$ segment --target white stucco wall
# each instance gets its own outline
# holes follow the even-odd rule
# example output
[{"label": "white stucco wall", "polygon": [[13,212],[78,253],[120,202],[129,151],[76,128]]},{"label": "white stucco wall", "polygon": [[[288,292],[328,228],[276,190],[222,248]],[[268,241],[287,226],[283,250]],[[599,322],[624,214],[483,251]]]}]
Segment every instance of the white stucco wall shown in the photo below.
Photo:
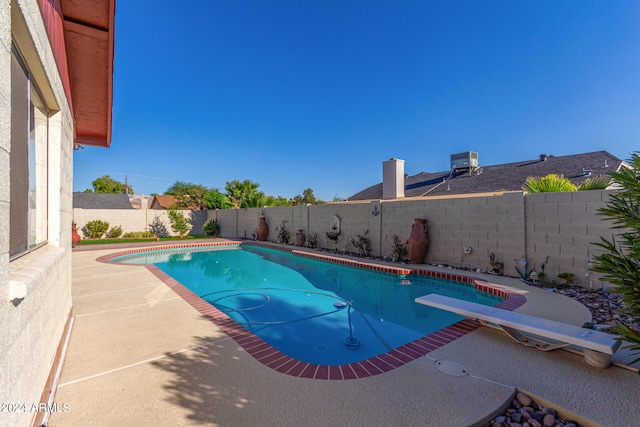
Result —
[{"label": "white stucco wall", "polygon": [[[32,0],[0,0],[0,307],[0,402],[25,403],[27,411],[0,412],[0,426],[29,426],[36,414],[30,411],[30,404],[38,403],[53,365],[56,351],[63,337],[63,331],[71,310],[71,265],[72,177],[73,121],[37,2]],[[16,28],[12,28],[11,13],[12,8],[26,25],[29,37],[18,40],[24,51],[28,67],[42,67],[48,78],[36,81],[39,87],[55,97],[59,110],[53,109],[49,124],[48,186],[48,228],[46,245],[10,262],[9,257],[9,238],[10,184],[9,179],[11,120],[10,102],[11,98],[11,40]],[[8,291],[12,282],[23,283],[27,289],[26,298],[16,307],[8,301]]]}]

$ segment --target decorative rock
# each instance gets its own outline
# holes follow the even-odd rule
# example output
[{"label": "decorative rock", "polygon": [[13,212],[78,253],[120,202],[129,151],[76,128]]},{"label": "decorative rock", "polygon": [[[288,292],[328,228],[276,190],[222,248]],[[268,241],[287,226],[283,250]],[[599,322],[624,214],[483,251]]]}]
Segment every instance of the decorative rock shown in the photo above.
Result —
[{"label": "decorative rock", "polygon": [[522,408],[520,412],[523,417],[528,421],[530,421],[532,418],[529,412]]},{"label": "decorative rock", "polygon": [[558,418],[556,409],[540,405],[532,400],[530,396],[519,392],[511,403],[511,407],[506,409],[504,413],[496,416],[486,427],[580,427],[580,424],[572,420],[565,420]]},{"label": "decorative rock", "polygon": [[540,423],[542,423],[544,419],[545,415],[540,412],[535,412],[533,413],[532,414],[532,418],[539,422]]},{"label": "decorative rock", "polygon": [[553,427],[555,424],[555,416],[551,414],[548,414],[544,416],[543,421],[543,425],[547,427]]},{"label": "decorative rock", "polygon": [[522,393],[518,393],[516,397],[517,401],[524,407],[530,406],[532,402],[531,398],[528,396]]}]

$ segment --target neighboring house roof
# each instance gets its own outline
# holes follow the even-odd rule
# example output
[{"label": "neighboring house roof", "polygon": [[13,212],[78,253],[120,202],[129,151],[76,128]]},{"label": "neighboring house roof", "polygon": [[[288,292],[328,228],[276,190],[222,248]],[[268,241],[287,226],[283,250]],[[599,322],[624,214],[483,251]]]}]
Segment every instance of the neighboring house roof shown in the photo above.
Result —
[{"label": "neighboring house roof", "polygon": [[[405,197],[412,197],[442,195],[484,193],[507,191],[521,191],[523,185],[528,177],[541,177],[551,174],[562,175],[578,186],[588,178],[606,175],[608,171],[617,170],[623,165],[623,161],[605,151],[587,153],[563,156],[541,155],[539,159],[518,162],[491,166],[483,166],[471,170],[445,171],[434,173],[424,172],[405,178]],[[368,188],[352,196],[347,200],[359,200],[382,199],[383,184],[379,183]]]},{"label": "neighboring house roof", "polygon": [[150,209],[167,209],[178,201],[177,197],[170,195],[155,195],[153,199],[150,204]]},{"label": "neighboring house roof", "polygon": [[73,208],[90,209],[132,209],[128,195],[123,193],[118,194],[98,193],[93,193],[73,192]]}]

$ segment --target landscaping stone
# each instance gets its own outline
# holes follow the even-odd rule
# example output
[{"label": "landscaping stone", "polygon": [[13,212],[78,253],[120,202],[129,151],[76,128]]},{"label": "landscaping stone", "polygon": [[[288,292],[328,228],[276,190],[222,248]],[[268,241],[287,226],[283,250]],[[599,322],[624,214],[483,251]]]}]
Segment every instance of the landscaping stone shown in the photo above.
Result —
[{"label": "landscaping stone", "polygon": [[574,420],[563,419],[557,415],[556,409],[542,406],[538,404],[529,396],[522,392],[518,392],[515,399],[513,399],[510,407],[505,409],[504,413],[498,415],[487,424],[488,427],[500,426],[517,427],[580,427],[580,424]]},{"label": "landscaping stone", "polygon": [[573,286],[559,289],[553,288],[547,290],[564,295],[576,300],[586,306],[590,311],[592,315],[592,320],[589,325],[595,329],[606,331],[610,329],[619,322],[627,326],[636,328],[638,325],[633,323],[633,318],[624,312],[625,308],[622,295],[606,289],[595,291],[577,286]]}]

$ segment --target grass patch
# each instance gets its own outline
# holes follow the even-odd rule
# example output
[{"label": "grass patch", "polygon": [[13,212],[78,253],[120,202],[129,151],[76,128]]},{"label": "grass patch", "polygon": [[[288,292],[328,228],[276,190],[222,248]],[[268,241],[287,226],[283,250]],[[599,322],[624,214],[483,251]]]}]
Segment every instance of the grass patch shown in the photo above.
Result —
[{"label": "grass patch", "polygon": [[[153,237],[154,238],[142,238],[138,239],[128,238],[106,239],[84,239],[79,242],[79,245],[88,245],[111,244],[131,243],[148,242],[155,242],[157,238]],[[204,235],[189,235],[184,237],[166,237],[160,238],[160,241],[166,241],[168,242],[182,240],[189,240],[204,239],[207,237]]]}]

